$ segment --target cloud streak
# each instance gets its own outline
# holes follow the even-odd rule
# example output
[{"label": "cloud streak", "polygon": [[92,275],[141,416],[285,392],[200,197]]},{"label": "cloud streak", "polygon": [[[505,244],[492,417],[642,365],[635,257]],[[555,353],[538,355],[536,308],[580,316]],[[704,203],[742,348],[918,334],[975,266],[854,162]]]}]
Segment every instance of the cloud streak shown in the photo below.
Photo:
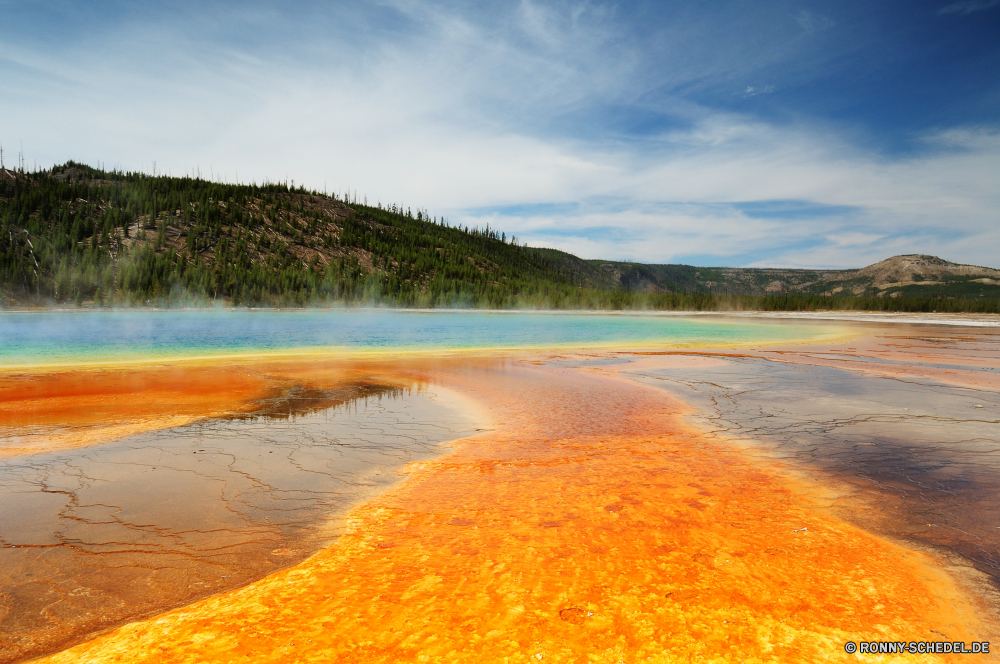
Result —
[{"label": "cloud streak", "polygon": [[[7,146],[23,138],[29,158],[47,164],[73,158],[148,170],[155,159],[161,172],[200,172],[231,180],[291,179],[316,189],[355,190],[373,202],[408,204],[468,225],[488,223],[539,245],[554,246],[592,257],[730,264],[854,266],[897,252],[941,252],[951,259],[990,265],[1000,240],[994,177],[1000,165],[1000,142],[995,125],[957,121],[910,135],[908,151],[892,153],[873,145],[865,128],[783,106],[766,115],[758,109],[791,103],[812,74],[837,57],[850,58],[859,39],[835,52],[819,48],[846,23],[826,12],[796,15],[754,7],[719,34],[711,16],[671,7],[672,15],[646,16],[652,5],[625,8],[597,3],[513,2],[468,9],[467,5],[398,0],[376,3],[346,3],[333,12],[321,5],[250,4],[238,13],[214,3],[168,7],[153,20],[134,9],[92,19],[86,31],[63,27],[66,38],[52,44],[38,36],[0,43],[0,138]],[[748,24],[761,27],[753,39],[743,38]]]},{"label": "cloud streak", "polygon": [[962,1],[947,5],[939,10],[938,15],[957,14],[967,15],[975,12],[987,10],[995,7],[1000,6],[1000,0],[962,0]]}]

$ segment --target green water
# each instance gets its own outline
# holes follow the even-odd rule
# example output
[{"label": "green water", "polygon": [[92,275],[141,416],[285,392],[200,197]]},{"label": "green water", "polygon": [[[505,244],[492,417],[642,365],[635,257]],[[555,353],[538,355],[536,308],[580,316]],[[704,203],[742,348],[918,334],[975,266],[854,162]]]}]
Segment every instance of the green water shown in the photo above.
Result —
[{"label": "green water", "polygon": [[249,353],[318,350],[347,354],[368,351],[446,350],[451,349],[585,348],[615,345],[670,348],[709,345],[747,344],[816,339],[835,332],[834,325],[712,316],[507,312],[365,310],[242,311],[195,310],[189,311],[115,311],[0,313],[0,367],[89,362],[125,362],[157,357],[205,357]]}]

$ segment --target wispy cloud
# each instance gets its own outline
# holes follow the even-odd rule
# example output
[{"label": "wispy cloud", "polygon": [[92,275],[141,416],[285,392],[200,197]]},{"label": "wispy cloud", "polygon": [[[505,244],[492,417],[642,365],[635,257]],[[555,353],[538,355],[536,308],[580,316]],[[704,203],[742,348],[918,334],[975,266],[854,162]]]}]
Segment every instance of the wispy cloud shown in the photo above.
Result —
[{"label": "wispy cloud", "polygon": [[1000,5],[1000,0],[964,0],[953,3],[941,8],[938,12],[939,15],[954,14],[958,14],[967,15],[976,12],[990,9]]},{"label": "wispy cloud", "polygon": [[845,231],[834,234],[826,235],[825,238],[833,247],[840,248],[859,248],[863,249],[873,245],[886,238],[885,234],[861,232],[859,231]]},{"label": "wispy cloud", "polygon": [[745,90],[743,91],[742,96],[746,98],[752,97],[764,94],[771,94],[774,90],[774,86],[770,85],[756,87],[754,86],[747,86]]},{"label": "wispy cloud", "polygon": [[937,151],[890,161],[841,141],[822,127],[774,127],[729,116],[710,118],[688,132],[675,132],[660,139],[670,147],[654,157],[638,162],[624,154],[580,155],[583,159],[601,163],[606,167],[581,189],[575,187],[538,205],[456,210],[452,215],[466,224],[505,227],[530,242],[575,251],[592,258],[616,258],[663,262],[696,261],[723,264],[788,264],[854,267],[883,258],[890,253],[939,253],[987,264],[997,262],[987,244],[975,250],[975,242],[994,243],[1000,196],[989,184],[1000,158],[1000,138],[986,131],[972,129],[928,136],[927,142],[938,147]]},{"label": "wispy cloud", "polygon": [[[634,18],[619,5],[521,0],[478,7],[416,0],[387,0],[377,3],[343,3],[334,15],[325,5],[252,4],[239,14],[216,5],[172,7],[155,21],[109,16],[50,44],[12,39],[0,43],[0,139],[7,145],[23,138],[29,158],[45,163],[88,159],[177,173],[197,168],[227,179],[294,179],[317,189],[354,190],[373,201],[405,203],[471,226],[489,223],[537,245],[556,246],[588,257],[731,264],[859,265],[899,251],[944,253],[949,259],[991,264],[1000,239],[995,173],[1000,169],[1000,137],[992,124],[951,123],[918,134],[909,152],[895,154],[879,149],[850,121],[826,121],[790,107],[775,117],[751,115],[750,107],[788,102],[836,53],[810,51],[837,22],[819,12],[792,14],[757,2],[721,35],[715,17],[653,3],[631,9],[668,14]],[[764,104],[740,101],[775,92]],[[747,24],[761,27],[747,39]]]},{"label": "wispy cloud", "polygon": [[836,22],[831,18],[827,16],[805,10],[800,10],[796,17],[797,22],[805,32],[810,33],[827,30],[836,26]]}]

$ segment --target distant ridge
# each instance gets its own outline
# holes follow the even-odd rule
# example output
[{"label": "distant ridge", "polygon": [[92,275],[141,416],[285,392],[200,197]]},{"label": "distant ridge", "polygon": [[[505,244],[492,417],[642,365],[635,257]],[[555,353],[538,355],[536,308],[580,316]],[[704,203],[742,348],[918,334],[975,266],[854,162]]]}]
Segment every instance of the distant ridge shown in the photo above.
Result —
[{"label": "distant ridge", "polygon": [[954,281],[967,281],[993,286],[1000,284],[1000,270],[985,267],[953,263],[934,256],[919,254],[911,254],[892,257],[856,271],[855,278],[869,278],[873,286],[881,290],[917,285],[925,286],[942,284]]},{"label": "distant ridge", "polygon": [[592,260],[582,261],[573,256],[550,250],[552,257],[560,260],[567,269],[576,269],[582,278],[589,278],[595,285],[638,292],[700,293],[705,292],[735,295],[762,295],[799,294],[833,297],[842,296],[875,297],[910,297],[983,298],[1000,299],[1000,269],[953,263],[935,256],[916,254],[895,256],[860,269],[834,270],[759,268],[698,267],[679,264],[646,264],[630,262]]},{"label": "distant ridge", "polygon": [[608,309],[767,310],[849,309],[1000,312],[1000,269],[951,263],[938,257],[920,254],[898,256],[855,270],[704,267],[583,259],[559,250],[529,247],[496,229],[453,226],[419,209],[374,205],[282,184],[241,185],[139,173],[107,172],[70,161],[49,171],[30,172],[0,169],[0,306],[102,306],[227,304],[249,306],[298,306],[336,303],[420,307]]}]

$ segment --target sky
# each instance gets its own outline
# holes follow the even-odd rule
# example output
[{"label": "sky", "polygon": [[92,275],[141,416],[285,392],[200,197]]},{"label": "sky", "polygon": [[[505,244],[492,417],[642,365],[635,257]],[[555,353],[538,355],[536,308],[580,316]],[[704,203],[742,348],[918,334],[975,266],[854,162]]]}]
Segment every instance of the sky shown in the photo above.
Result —
[{"label": "sky", "polygon": [[956,262],[1000,266],[1000,0],[579,2],[508,1],[242,2],[196,1],[122,2],[0,0],[0,138],[8,167],[22,152],[29,167],[45,168],[70,160],[114,168],[246,182],[285,181],[385,205],[395,202],[469,227],[491,225],[533,246],[557,247],[582,257],[713,266],[859,267],[901,253],[928,253]]}]

